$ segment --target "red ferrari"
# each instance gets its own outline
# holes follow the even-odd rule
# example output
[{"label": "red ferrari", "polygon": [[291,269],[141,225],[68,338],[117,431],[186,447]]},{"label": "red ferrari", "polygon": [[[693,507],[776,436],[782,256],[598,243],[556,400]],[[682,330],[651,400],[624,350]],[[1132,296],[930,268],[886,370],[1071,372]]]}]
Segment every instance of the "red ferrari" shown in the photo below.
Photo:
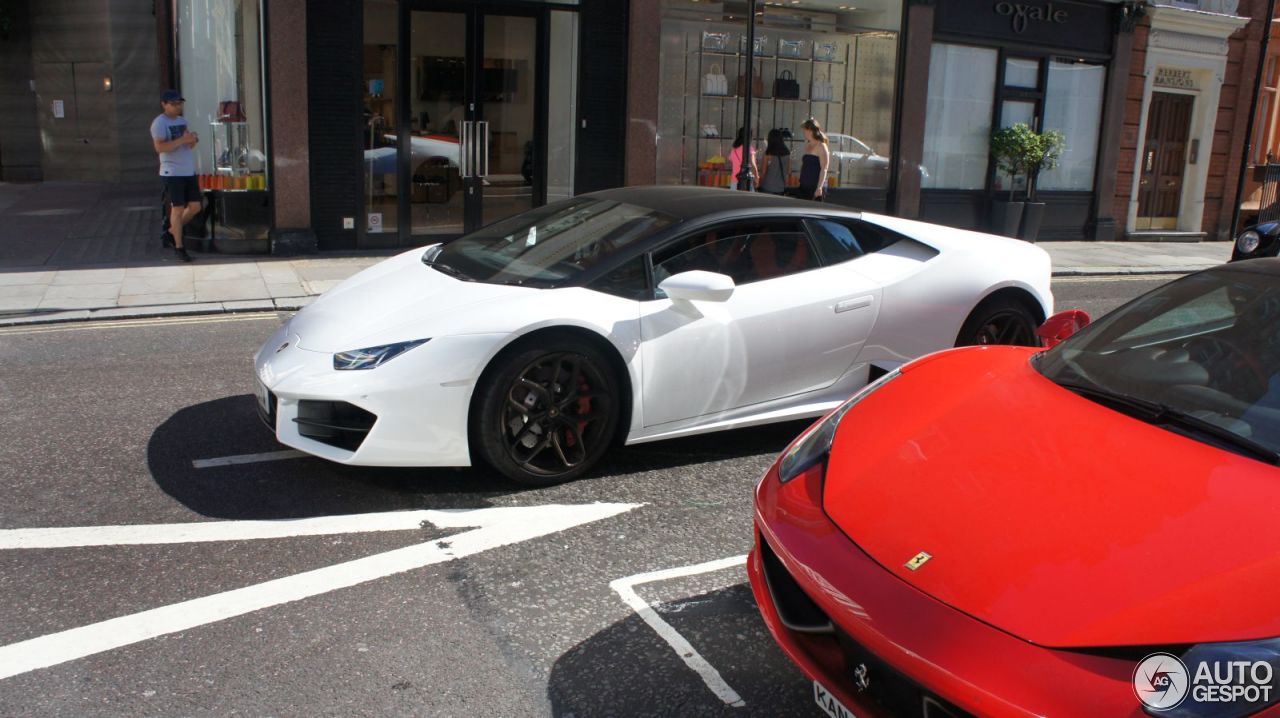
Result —
[{"label": "red ferrari", "polygon": [[755,498],[756,541],[747,567],[764,620],[784,651],[813,680],[814,700],[830,716],[1166,716],[1215,718],[1280,714],[1280,334],[1280,258],[1230,264],[1186,277],[1138,298],[1047,350],[1006,346],[969,347],[929,355],[884,375],[809,429],[786,450],[759,483]]}]

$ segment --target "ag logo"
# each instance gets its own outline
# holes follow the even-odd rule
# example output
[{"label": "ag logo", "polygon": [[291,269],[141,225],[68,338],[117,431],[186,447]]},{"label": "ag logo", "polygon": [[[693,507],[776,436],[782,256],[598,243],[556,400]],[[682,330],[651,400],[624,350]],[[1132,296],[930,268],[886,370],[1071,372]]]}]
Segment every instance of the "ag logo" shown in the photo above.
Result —
[{"label": "ag logo", "polygon": [[1154,653],[1143,659],[1138,665],[1133,675],[1133,685],[1136,695],[1143,705],[1154,711],[1164,711],[1177,707],[1187,696],[1189,689],[1189,675],[1186,667],[1179,658],[1167,653]]}]

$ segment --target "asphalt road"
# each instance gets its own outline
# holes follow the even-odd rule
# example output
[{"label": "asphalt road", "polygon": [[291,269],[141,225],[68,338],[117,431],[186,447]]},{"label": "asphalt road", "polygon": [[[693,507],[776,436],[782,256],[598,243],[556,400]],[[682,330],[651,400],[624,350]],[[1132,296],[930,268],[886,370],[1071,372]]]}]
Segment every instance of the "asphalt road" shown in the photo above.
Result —
[{"label": "asphalt road", "polygon": [[[0,331],[0,476],[0,715],[191,715],[816,716],[810,684],[773,645],[756,611],[739,558],[751,548],[750,495],[758,476],[804,422],[652,444],[616,451],[586,480],[538,491],[515,487],[486,471],[347,468],[311,458],[258,457],[281,450],[255,415],[249,356],[282,320],[274,313],[211,318],[52,326]],[[1160,283],[1164,279],[1070,280],[1056,285],[1059,308],[1079,307],[1096,314]],[[636,609],[646,607],[713,669],[729,692],[717,693]],[[349,517],[343,527],[310,530],[316,517]],[[550,520],[537,510],[550,505],[580,506]],[[127,527],[119,530],[28,531],[53,527]],[[640,576],[693,565],[687,576]],[[408,525],[395,520],[407,511],[424,511]]]}]

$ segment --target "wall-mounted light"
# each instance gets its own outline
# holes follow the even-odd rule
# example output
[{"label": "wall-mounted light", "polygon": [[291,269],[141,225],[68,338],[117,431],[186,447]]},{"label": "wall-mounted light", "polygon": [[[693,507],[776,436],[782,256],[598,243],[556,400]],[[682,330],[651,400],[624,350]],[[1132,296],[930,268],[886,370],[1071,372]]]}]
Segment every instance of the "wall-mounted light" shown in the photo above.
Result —
[{"label": "wall-mounted light", "polygon": [[113,87],[112,80],[111,76],[104,76],[103,81],[103,86],[104,92],[112,92]]}]

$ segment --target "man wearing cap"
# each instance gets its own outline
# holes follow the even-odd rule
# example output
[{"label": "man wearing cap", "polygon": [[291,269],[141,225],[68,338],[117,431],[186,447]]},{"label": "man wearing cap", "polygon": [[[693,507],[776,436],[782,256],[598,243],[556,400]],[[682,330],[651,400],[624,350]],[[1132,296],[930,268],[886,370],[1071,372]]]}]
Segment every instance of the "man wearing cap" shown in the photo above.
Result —
[{"label": "man wearing cap", "polygon": [[[162,92],[161,103],[163,112],[154,119],[151,125],[153,144],[160,160],[159,174],[170,206],[169,215],[169,229],[178,258],[186,263],[192,261],[183,244],[183,227],[200,212],[202,204],[201,193],[195,174],[195,160],[192,148],[199,142],[197,133],[188,131],[187,122],[182,115],[185,101],[179,92],[173,89]],[[167,234],[163,239],[166,247],[170,241]]]}]

